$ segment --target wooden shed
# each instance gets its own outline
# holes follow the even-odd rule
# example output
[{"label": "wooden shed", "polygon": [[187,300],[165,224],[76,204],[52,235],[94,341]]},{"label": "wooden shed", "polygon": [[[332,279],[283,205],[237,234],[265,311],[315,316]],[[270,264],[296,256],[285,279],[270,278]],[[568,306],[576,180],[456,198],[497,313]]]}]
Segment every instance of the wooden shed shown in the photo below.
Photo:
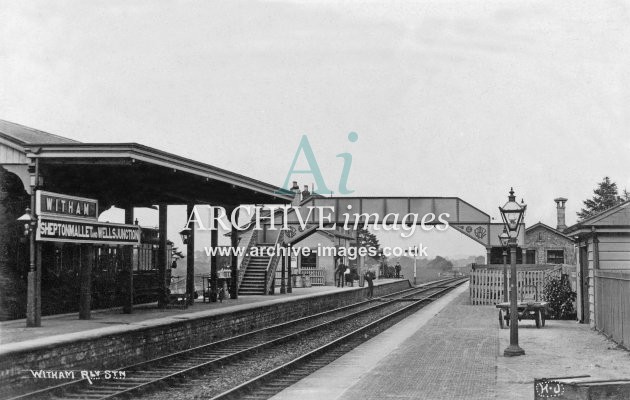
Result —
[{"label": "wooden shed", "polygon": [[617,342],[626,346],[630,346],[630,201],[626,201],[610,209],[566,229],[564,233],[574,238],[579,249],[576,262],[578,273],[578,318],[581,322],[588,323]]}]

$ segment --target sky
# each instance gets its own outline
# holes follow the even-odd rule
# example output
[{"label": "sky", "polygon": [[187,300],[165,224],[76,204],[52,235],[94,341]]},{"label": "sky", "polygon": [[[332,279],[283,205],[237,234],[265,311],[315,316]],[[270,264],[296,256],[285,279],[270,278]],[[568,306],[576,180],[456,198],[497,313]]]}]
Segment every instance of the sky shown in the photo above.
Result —
[{"label": "sky", "polygon": [[[282,186],[303,134],[307,136],[329,189],[337,192],[343,164],[340,153],[353,155],[346,186],[357,196],[458,196],[499,220],[497,207],[504,204],[511,185],[528,204],[527,224],[543,222],[556,227],[554,197],[567,197],[567,224],[576,223],[576,213],[604,175],[630,190],[630,22],[629,3],[620,1],[374,1],[79,1],[0,1],[0,118],[85,142],[137,142]],[[445,236],[417,237],[419,241],[433,240],[434,253],[483,254],[482,247],[452,231]],[[168,228],[171,234],[184,224],[183,210],[175,210]],[[312,176],[295,176],[301,185],[313,182]],[[348,141],[349,131],[358,133],[357,142]],[[156,212],[146,212],[148,226]]]}]

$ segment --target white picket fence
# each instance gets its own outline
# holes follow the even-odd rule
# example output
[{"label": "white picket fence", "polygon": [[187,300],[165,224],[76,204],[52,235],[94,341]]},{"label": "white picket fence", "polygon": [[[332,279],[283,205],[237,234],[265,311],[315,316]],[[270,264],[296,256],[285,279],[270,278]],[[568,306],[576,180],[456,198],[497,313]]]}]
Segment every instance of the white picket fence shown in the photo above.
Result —
[{"label": "white picket fence", "polygon": [[[503,302],[503,295],[504,291],[503,280],[503,269],[480,268],[470,272],[470,300],[473,305],[492,305]],[[551,267],[544,269],[533,269],[517,271],[517,287],[518,299],[534,299],[536,294],[536,289],[538,292],[539,300],[542,300],[545,278],[551,274],[560,274],[561,270],[556,267]],[[510,272],[508,266],[508,284],[509,285]]]}]

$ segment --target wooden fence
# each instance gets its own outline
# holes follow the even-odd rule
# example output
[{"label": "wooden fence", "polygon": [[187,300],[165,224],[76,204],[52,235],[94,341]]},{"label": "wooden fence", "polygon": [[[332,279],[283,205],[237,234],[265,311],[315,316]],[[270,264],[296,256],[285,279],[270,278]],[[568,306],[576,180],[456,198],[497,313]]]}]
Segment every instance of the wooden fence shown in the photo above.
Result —
[{"label": "wooden fence", "polygon": [[629,348],[630,342],[630,272],[626,271],[612,270],[595,270],[595,322],[596,328],[612,338],[616,342]]},{"label": "wooden fence", "polygon": [[325,270],[323,269],[311,269],[309,270],[302,270],[303,275],[304,274],[309,274],[311,282],[312,285],[317,286],[321,286],[325,285]]},{"label": "wooden fence", "polygon": [[[316,286],[325,286],[325,269],[303,269],[299,271],[299,275],[309,275],[310,277],[311,285]],[[281,267],[276,269],[276,273],[275,286],[277,287],[281,287]],[[286,276],[289,274],[285,272]]]},{"label": "wooden fence", "polygon": [[[503,295],[504,291],[503,280],[503,272],[502,268],[480,268],[471,272],[470,277],[470,297],[472,305],[492,305],[503,302]],[[543,269],[537,269],[517,270],[517,290],[519,301],[522,293],[524,299],[535,299],[536,289],[538,290],[539,300],[542,300],[543,289],[545,278],[551,274],[555,274],[560,275],[561,269],[555,266],[550,266]],[[510,272],[508,267],[508,286],[509,284]]]}]

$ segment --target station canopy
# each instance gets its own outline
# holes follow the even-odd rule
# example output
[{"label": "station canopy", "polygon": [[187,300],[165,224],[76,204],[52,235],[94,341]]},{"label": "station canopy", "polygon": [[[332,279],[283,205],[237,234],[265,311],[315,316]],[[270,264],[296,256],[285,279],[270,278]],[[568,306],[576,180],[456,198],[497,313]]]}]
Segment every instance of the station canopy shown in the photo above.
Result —
[{"label": "station canopy", "polygon": [[[0,143],[5,156],[2,164],[19,175],[29,190],[25,171],[15,171],[20,164],[25,168],[29,158],[38,161],[39,172],[45,181],[42,186],[45,190],[71,195],[98,199],[101,211],[114,205],[121,208],[130,207],[148,207],[158,204],[178,205],[191,204],[203,204],[220,205],[228,207],[243,204],[286,203],[293,199],[292,193],[261,181],[183,157],[136,143],[83,143],[9,122],[0,120]],[[234,157],[242,157],[236,144],[225,151],[234,150]]]}]

